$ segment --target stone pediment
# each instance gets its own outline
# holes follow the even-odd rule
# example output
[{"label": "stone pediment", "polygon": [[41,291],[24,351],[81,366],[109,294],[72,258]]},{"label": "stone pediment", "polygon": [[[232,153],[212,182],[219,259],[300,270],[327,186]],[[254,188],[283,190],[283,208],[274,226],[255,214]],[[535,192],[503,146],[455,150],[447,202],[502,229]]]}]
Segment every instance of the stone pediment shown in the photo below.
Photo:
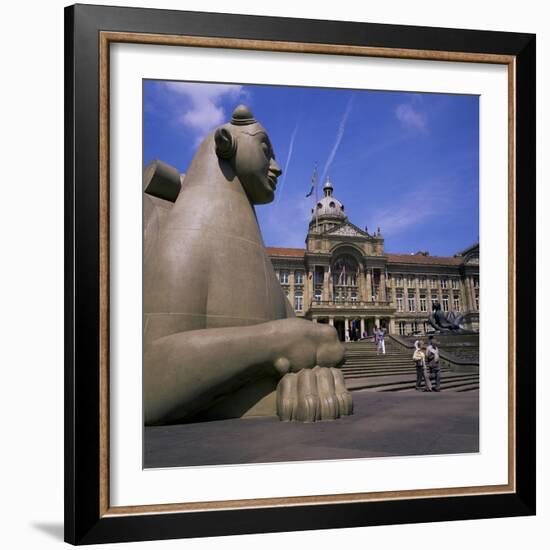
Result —
[{"label": "stone pediment", "polygon": [[352,237],[360,237],[364,238],[369,236],[368,234],[360,229],[356,226],[348,222],[331,229],[324,234],[327,235],[333,236]]},{"label": "stone pediment", "polygon": [[463,258],[463,263],[466,265],[479,265],[479,243],[477,243],[460,252],[457,256]]}]

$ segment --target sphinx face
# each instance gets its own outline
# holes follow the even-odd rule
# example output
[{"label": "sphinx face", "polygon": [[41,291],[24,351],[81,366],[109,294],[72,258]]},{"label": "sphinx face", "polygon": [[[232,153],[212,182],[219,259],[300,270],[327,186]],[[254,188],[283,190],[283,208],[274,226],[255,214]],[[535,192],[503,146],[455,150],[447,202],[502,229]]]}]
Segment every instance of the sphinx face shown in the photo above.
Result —
[{"label": "sphinx face", "polygon": [[276,161],[271,144],[266,132],[260,124],[254,124],[241,129],[235,137],[237,142],[236,152],[232,162],[235,171],[249,199],[252,204],[265,204],[271,202],[274,198],[278,176],[283,172]]}]

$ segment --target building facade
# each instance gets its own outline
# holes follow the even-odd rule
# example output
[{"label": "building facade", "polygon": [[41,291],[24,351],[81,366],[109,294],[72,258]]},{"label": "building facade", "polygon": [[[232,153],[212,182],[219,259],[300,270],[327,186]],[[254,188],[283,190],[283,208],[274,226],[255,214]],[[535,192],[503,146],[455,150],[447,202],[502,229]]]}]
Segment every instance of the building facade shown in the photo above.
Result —
[{"label": "building facade", "polygon": [[394,254],[385,252],[383,237],[379,228],[373,233],[359,228],[348,220],[343,204],[334,197],[332,184],[328,179],[323,188],[324,197],[318,201],[312,212],[304,249],[267,247],[267,250],[281,285],[297,315],[314,321],[333,325],[343,341],[347,336],[354,339],[365,333],[372,335],[375,326],[381,326],[394,335],[425,334],[429,329],[428,317],[434,303],[438,301],[444,311],[457,311],[465,316],[466,328],[477,330],[479,326],[479,245],[475,244],[451,257],[430,256],[426,251],[413,254]]}]

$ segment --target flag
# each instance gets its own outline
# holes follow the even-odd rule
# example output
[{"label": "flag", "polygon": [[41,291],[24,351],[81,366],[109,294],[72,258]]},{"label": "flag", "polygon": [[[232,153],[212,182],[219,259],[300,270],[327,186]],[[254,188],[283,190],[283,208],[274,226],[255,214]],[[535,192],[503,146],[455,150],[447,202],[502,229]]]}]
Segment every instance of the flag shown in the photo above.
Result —
[{"label": "flag", "polygon": [[315,189],[317,177],[317,164],[315,164],[314,171],[312,177],[311,189],[310,190],[306,195],[306,198],[310,197],[313,193]]}]

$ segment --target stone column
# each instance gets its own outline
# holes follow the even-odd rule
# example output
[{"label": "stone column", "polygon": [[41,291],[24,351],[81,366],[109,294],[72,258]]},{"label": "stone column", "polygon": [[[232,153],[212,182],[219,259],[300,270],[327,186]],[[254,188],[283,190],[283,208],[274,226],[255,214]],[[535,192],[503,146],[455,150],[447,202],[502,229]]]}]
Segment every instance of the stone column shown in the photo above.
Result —
[{"label": "stone column", "polygon": [[330,299],[329,290],[328,269],[327,267],[324,267],[323,276],[323,301],[329,301]]},{"label": "stone column", "polygon": [[377,327],[380,328],[380,318],[379,316],[375,316],[374,320],[375,328]]},{"label": "stone column", "polygon": [[360,265],[359,268],[359,274],[358,287],[359,295],[358,300],[361,301],[368,301],[366,289],[366,277],[364,269],[362,265]]},{"label": "stone column", "polygon": [[378,300],[382,301],[386,301],[386,282],[385,271],[382,267],[380,270],[379,297]]},{"label": "stone column", "polygon": [[475,298],[476,292],[474,279],[473,275],[470,280],[471,280],[471,289],[472,309],[473,311],[477,311]]},{"label": "stone column", "polygon": [[329,324],[330,326],[334,326],[334,316],[329,316]]},{"label": "stone column", "polygon": [[373,293],[373,285],[372,278],[371,269],[367,268],[366,273],[366,301],[371,302]]},{"label": "stone column", "polygon": [[295,276],[294,271],[293,269],[289,269],[289,292],[288,299],[293,309],[294,309],[294,300],[295,280]]},{"label": "stone column", "polygon": [[308,305],[313,302],[314,296],[314,279],[315,275],[314,271],[309,270],[307,274],[307,280],[306,285],[305,285],[308,291]]},{"label": "stone column", "polygon": [[469,311],[473,311],[474,307],[474,302],[473,304],[472,298],[471,281],[469,276],[466,276],[465,280],[466,300],[467,298],[468,308]]},{"label": "stone column", "polygon": [[360,335],[362,338],[365,331],[365,317],[362,316],[360,319],[360,331],[361,333]]},{"label": "stone column", "polygon": [[420,314],[420,285],[418,276],[415,275],[415,296],[416,312]]},{"label": "stone column", "polygon": [[350,338],[350,334],[349,319],[348,317],[345,317],[345,341],[349,340]]},{"label": "stone column", "polygon": [[470,311],[470,292],[468,286],[468,277],[464,277],[464,279],[460,278],[460,297],[462,301],[462,312]]},{"label": "stone column", "polygon": [[395,334],[395,320],[392,318],[390,318],[389,321],[389,333],[391,334]]}]

